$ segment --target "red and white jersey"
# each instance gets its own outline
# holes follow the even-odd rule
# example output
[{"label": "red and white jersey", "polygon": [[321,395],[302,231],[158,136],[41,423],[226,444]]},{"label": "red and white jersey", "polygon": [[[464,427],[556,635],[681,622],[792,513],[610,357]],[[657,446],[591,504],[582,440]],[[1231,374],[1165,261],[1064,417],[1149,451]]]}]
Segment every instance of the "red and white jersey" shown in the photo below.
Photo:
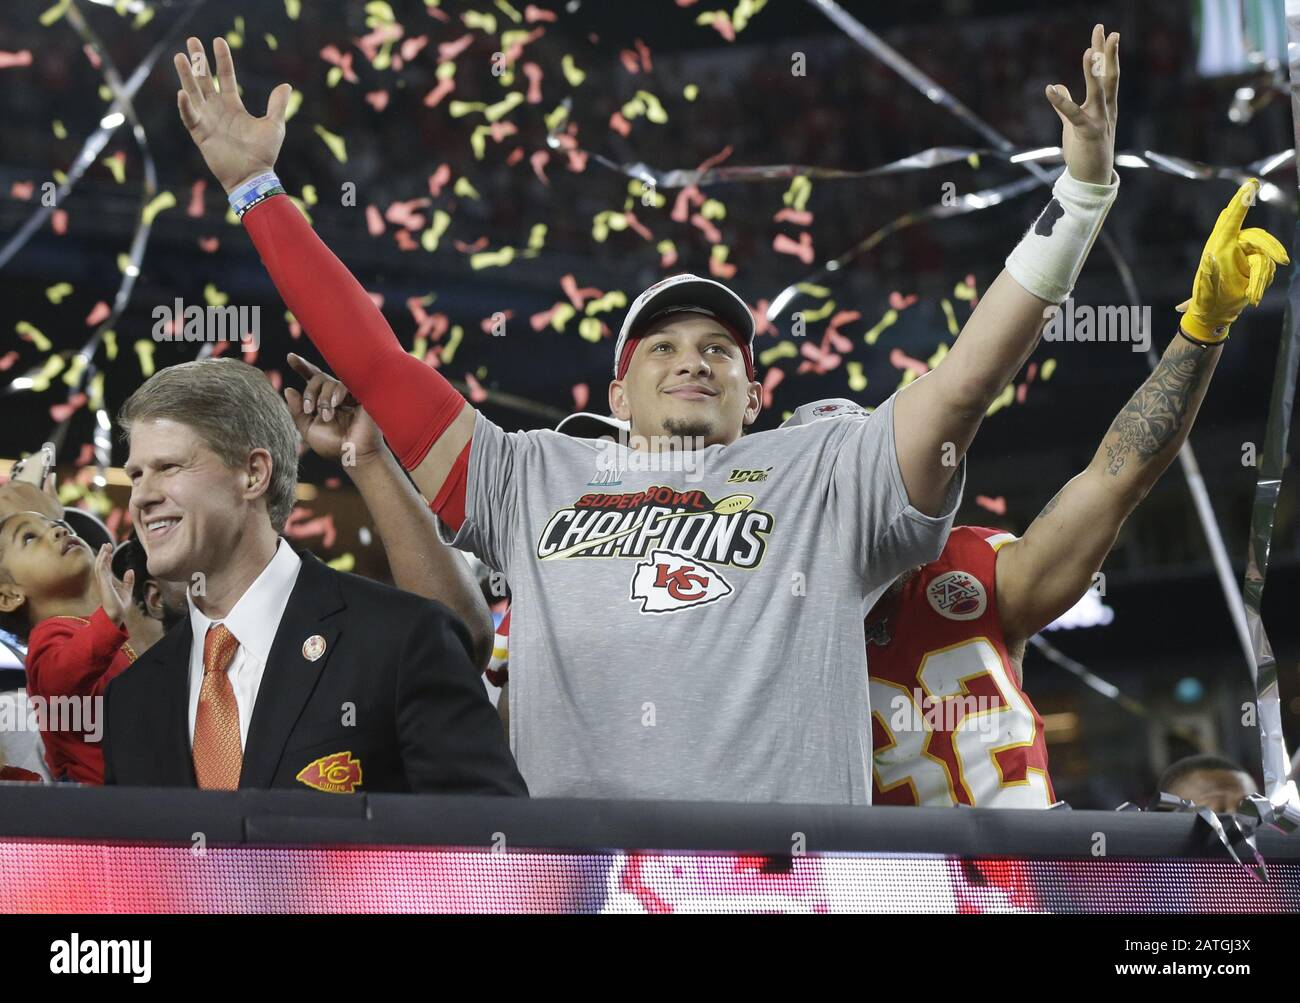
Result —
[{"label": "red and white jersey", "polygon": [[1047,808],[1054,802],[1042,719],[1016,679],[998,613],[995,572],[998,547],[1015,536],[991,528],[954,527],[939,558],[921,568],[897,593],[885,595],[865,621],[873,734],[873,800],[874,804],[1027,808]]}]

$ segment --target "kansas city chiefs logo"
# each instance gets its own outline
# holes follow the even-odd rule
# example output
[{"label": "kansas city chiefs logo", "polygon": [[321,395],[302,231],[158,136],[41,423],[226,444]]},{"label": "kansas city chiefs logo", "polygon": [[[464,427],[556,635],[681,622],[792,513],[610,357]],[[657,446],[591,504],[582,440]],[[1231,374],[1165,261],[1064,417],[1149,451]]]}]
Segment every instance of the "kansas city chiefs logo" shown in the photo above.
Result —
[{"label": "kansas city chiefs logo", "polygon": [[734,590],[718,572],[708,565],[687,556],[664,550],[654,550],[649,560],[638,563],[631,584],[631,598],[642,602],[641,613],[664,613],[715,602],[731,594]]},{"label": "kansas city chiefs logo", "polygon": [[342,752],[329,755],[316,760],[306,766],[297,774],[296,779],[304,784],[317,790],[334,793],[352,793],[362,782],[361,760],[352,758],[351,752]]},{"label": "kansas city chiefs logo", "polygon": [[987,607],[987,594],[980,582],[971,574],[959,570],[945,573],[932,580],[926,590],[927,599],[934,610],[946,618],[962,621],[976,619],[984,613]]}]

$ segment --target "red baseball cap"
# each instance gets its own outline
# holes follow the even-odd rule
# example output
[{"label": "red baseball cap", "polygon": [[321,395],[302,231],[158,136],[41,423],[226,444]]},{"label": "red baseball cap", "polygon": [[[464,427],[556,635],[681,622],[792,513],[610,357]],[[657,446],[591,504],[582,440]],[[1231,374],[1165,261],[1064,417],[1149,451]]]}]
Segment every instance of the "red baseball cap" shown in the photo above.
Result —
[{"label": "red baseball cap", "polygon": [[753,347],[756,327],[753,315],[747,304],[732,290],[718,282],[688,273],[683,273],[657,281],[639,295],[627,312],[615,345],[614,379],[621,379],[625,376],[638,338],[649,328],[652,322],[666,314],[682,311],[700,313],[715,319],[729,332],[741,350],[749,379],[754,380]]}]

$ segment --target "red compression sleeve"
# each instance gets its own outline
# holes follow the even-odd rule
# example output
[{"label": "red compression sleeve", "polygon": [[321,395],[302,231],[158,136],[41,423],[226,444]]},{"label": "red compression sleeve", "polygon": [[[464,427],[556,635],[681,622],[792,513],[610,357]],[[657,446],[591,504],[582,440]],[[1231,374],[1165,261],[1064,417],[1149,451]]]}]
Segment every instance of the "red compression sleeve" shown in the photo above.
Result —
[{"label": "red compression sleeve", "polygon": [[275,194],[247,212],[242,221],[281,296],[334,372],[374,419],[405,469],[414,469],[467,403],[442,375],[404,351],[386,320],[357,280],[321,240],[288,196]]}]

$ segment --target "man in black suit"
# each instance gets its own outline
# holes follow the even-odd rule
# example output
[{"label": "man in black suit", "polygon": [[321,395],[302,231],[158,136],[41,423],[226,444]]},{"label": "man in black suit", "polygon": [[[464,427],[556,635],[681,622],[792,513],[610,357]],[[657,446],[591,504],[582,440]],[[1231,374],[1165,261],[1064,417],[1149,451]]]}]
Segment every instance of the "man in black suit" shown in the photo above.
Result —
[{"label": "man in black suit", "polygon": [[330,569],[309,555],[297,557],[279,534],[289,516],[296,489],[298,435],[288,409],[261,372],[235,359],[207,359],[161,370],[129,398],[118,418],[129,440],[130,509],[153,576],[188,583],[189,616],[112,683],[107,693],[106,782],[132,785],[311,788],[331,792],[408,792],[528,794],[471,658],[469,629],[442,604]]}]

